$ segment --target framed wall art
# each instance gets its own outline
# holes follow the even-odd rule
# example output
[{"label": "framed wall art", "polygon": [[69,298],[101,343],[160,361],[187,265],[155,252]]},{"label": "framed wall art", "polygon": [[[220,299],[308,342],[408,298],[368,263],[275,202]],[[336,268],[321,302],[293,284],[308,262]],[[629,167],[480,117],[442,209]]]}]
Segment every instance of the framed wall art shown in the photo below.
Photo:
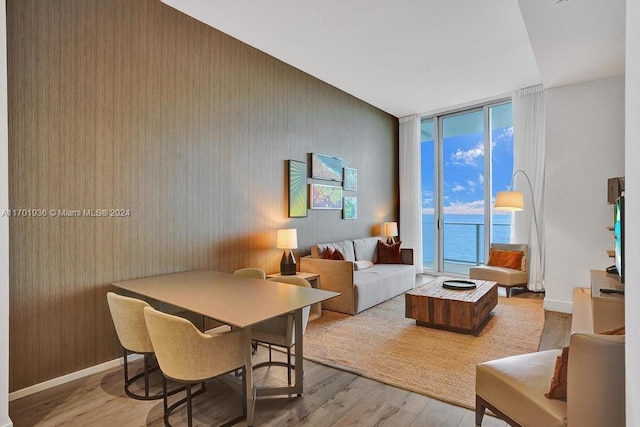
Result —
[{"label": "framed wall art", "polygon": [[323,155],[321,154],[311,153],[311,178],[315,179],[342,182],[343,162],[340,158]]},{"label": "framed wall art", "polygon": [[353,191],[357,190],[357,169],[346,167],[344,167],[344,175],[343,184],[344,190],[348,190]]},{"label": "framed wall art", "polygon": [[288,192],[288,201],[289,217],[307,217],[308,196],[306,183],[307,171],[307,163],[294,160],[288,160],[288,183],[289,187]]},{"label": "framed wall art", "polygon": [[345,196],[343,203],[343,219],[357,219],[357,197],[349,196]]},{"label": "framed wall art", "polygon": [[310,209],[342,209],[342,187],[318,184],[313,183],[309,185],[310,199]]}]

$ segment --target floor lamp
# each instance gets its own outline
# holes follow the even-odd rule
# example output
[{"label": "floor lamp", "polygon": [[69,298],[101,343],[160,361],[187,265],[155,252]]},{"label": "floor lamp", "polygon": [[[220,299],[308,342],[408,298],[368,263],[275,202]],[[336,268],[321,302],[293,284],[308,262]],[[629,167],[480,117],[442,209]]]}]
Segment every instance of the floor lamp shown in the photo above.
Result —
[{"label": "floor lamp", "polygon": [[[522,192],[511,190],[513,191],[502,191],[497,193],[494,207],[498,210],[508,211],[512,212],[524,210],[524,196]],[[526,178],[530,191],[533,210],[533,216],[538,247],[540,268],[542,274],[542,255],[541,240],[539,234],[535,203],[533,190],[531,182],[527,174],[523,170],[519,169],[513,173],[511,181],[511,189],[513,186],[515,177],[519,172]]]}]

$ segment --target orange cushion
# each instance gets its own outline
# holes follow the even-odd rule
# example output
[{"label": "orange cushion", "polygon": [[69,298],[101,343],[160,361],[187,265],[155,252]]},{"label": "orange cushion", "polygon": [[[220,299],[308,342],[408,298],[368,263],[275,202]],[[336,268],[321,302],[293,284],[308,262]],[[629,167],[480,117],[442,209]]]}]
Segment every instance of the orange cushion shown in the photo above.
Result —
[{"label": "orange cushion", "polygon": [[378,242],[378,255],[376,263],[381,264],[402,264],[402,258],[401,253],[400,246],[402,242],[400,241],[391,245],[387,244],[380,239]]},{"label": "orange cushion", "polygon": [[625,335],[625,326],[621,326],[621,327],[616,328],[601,332],[599,332],[599,334],[608,335]]},{"label": "orange cushion", "polygon": [[554,372],[552,378],[549,392],[545,393],[545,397],[552,399],[566,399],[567,395],[567,381],[568,363],[569,347],[564,347],[561,354],[557,356]]},{"label": "orange cushion", "polygon": [[491,249],[489,259],[487,263],[488,266],[493,266],[504,267],[513,269],[520,270],[521,268],[523,253],[522,251],[507,251],[495,249]]}]

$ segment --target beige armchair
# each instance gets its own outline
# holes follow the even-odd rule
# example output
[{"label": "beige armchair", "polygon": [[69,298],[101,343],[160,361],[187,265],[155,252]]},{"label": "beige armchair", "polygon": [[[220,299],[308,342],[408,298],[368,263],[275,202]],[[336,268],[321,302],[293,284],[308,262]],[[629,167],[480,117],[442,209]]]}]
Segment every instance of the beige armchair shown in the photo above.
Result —
[{"label": "beige armchair", "polygon": [[506,288],[506,295],[508,298],[512,287],[526,287],[528,283],[528,272],[527,268],[528,258],[528,245],[524,244],[506,244],[492,243],[490,248],[506,251],[522,251],[523,255],[520,269],[515,269],[503,267],[482,265],[480,266],[471,267],[469,271],[469,278],[472,279],[493,281],[497,282],[498,286]]},{"label": "beige armchair", "polygon": [[[258,342],[267,344],[269,349],[269,361],[261,363],[255,365],[254,368],[273,365],[287,367],[288,379],[288,385],[291,386],[291,370],[295,368],[291,362],[291,348],[295,343],[295,332],[294,313],[288,313],[283,315],[261,322],[252,326],[252,340]],[[311,284],[306,280],[297,276],[279,276],[268,280],[311,288]],[[272,360],[271,349],[272,345],[286,348],[287,352],[287,364]],[[305,332],[309,316],[310,308],[309,306],[302,308],[302,335]]]},{"label": "beige armchair", "polygon": [[[168,426],[168,418],[173,411],[186,402],[188,414],[188,425],[192,426],[192,397],[200,393],[191,394],[192,384],[203,383],[220,375],[241,370],[243,383],[243,415],[229,422],[230,425],[246,417],[247,397],[253,392],[247,389],[246,372],[251,367],[247,355],[248,338],[246,329],[239,329],[218,334],[206,334],[199,331],[192,323],[185,319],[158,311],[150,307],[145,307],[144,315],[149,334],[160,368],[163,372],[164,410],[164,422]],[[186,384],[187,397],[169,406],[167,400],[167,378]]]},{"label": "beige armchair", "polygon": [[512,426],[525,426],[545,427],[550,426],[595,427],[607,426],[616,427],[625,425],[625,354],[624,335],[602,335],[587,333],[575,333],[571,336],[569,350],[566,400],[550,399],[543,395],[549,391],[557,356],[561,350],[551,350],[509,357],[479,364],[476,368],[476,424],[480,427],[486,407]]}]

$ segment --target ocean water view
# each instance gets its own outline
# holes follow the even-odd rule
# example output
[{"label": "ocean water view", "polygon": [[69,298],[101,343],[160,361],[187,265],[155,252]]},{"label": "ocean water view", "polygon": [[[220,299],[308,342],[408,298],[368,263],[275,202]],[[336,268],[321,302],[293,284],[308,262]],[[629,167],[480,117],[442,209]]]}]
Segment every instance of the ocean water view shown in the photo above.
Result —
[{"label": "ocean water view", "polygon": [[[484,215],[472,214],[444,214],[444,259],[446,263],[455,263],[466,264],[470,266],[485,263],[484,238]],[[423,264],[426,268],[433,269],[435,264],[434,243],[435,237],[434,214],[423,214],[422,220]],[[493,234],[492,243],[509,243],[511,228],[510,222],[511,214],[494,214],[492,218],[493,228]]]}]

